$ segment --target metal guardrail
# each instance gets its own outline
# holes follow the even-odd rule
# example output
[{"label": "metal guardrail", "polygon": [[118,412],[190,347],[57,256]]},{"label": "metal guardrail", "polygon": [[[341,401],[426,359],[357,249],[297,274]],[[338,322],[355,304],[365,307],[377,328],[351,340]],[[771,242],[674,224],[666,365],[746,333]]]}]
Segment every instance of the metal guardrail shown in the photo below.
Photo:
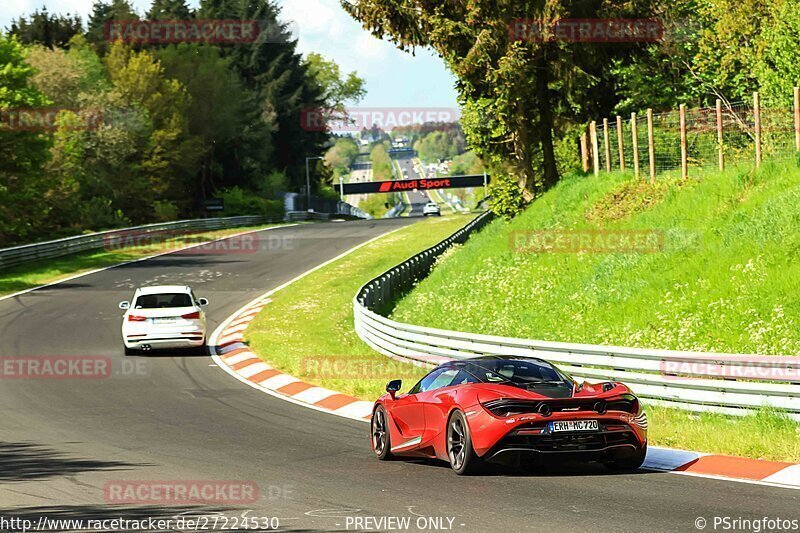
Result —
[{"label": "metal guardrail", "polygon": [[259,216],[240,216],[234,217],[197,219],[145,225],[74,236],[50,241],[0,249],[0,270],[38,260],[60,257],[80,252],[110,247],[122,248],[126,241],[141,242],[152,236],[158,236],[162,238],[169,238],[170,234],[183,231],[207,231],[280,222],[283,218]]},{"label": "metal guardrail", "polygon": [[384,317],[400,294],[407,291],[428,274],[438,256],[455,243],[465,241],[471,233],[488,223],[487,215],[482,215],[441,243],[411,258],[364,285],[354,298],[354,314],[355,328],[360,338],[377,351],[391,357],[423,365],[434,365],[449,360],[485,355],[525,356],[542,358],[554,363],[577,379],[600,381],[612,380],[626,383],[640,396],[649,402],[696,411],[709,411],[740,415],[765,406],[783,410],[792,418],[800,421],[800,357],[772,357],[659,350],[551,342],[451,331],[401,323]]},{"label": "metal guardrail", "polygon": [[395,218],[401,215],[406,208],[406,204],[401,201],[396,204],[380,218]]}]

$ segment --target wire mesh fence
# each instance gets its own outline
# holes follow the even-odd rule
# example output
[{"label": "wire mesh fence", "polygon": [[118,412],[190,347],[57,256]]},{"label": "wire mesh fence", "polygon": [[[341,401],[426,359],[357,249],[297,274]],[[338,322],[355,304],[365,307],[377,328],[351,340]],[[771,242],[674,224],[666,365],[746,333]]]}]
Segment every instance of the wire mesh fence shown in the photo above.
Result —
[{"label": "wire mesh fence", "polygon": [[[651,165],[655,175],[671,171],[680,171],[685,175],[702,168],[756,167],[766,160],[780,162],[797,161],[800,150],[800,105],[795,89],[795,106],[786,105],[785,100],[777,99],[761,100],[756,92],[753,101],[724,102],[718,101],[715,107],[688,108],[657,113],[632,114],[630,118],[616,117],[596,122],[590,130],[590,141],[585,143],[587,153],[582,154],[584,161],[590,161],[588,167],[598,173],[618,170],[635,171],[638,165],[638,176],[646,178],[651,176]],[[684,112],[683,128],[681,117]]]}]

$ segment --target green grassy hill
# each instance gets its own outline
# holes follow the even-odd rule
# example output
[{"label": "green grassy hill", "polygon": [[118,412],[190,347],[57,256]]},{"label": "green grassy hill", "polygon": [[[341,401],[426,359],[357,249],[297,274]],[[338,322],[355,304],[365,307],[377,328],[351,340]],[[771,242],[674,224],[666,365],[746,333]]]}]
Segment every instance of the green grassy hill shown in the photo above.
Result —
[{"label": "green grassy hill", "polygon": [[[399,303],[392,318],[435,327],[543,340],[671,349],[782,355],[800,355],[800,171],[796,166],[782,167],[766,165],[758,172],[744,171],[698,174],[684,182],[673,176],[660,177],[655,184],[635,180],[631,174],[568,177],[511,222],[497,220],[458,250],[450,253],[433,273]],[[542,237],[604,239],[599,246],[619,245],[624,235],[642,238],[645,246],[631,246],[627,252],[541,250]]]}]

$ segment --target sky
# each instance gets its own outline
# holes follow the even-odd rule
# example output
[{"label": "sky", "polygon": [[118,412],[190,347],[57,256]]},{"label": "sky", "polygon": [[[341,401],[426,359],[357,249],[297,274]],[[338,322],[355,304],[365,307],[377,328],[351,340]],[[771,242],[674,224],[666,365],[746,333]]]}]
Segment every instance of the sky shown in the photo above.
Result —
[{"label": "sky", "polygon": [[[356,71],[366,82],[367,96],[356,105],[364,107],[422,108],[426,107],[453,108],[457,106],[453,77],[440,58],[428,50],[418,49],[415,55],[397,50],[391,43],[379,40],[360,27],[340,6],[338,0],[277,0],[282,7],[284,21],[290,22],[299,40],[298,44],[300,53],[315,51],[338,63],[344,72]],[[1,0],[0,5],[0,28],[8,27],[12,19],[45,7],[52,13],[78,13],[86,24],[93,0]],[[135,6],[142,16],[149,7],[151,0],[132,0]],[[197,5],[197,0],[189,0],[190,5]]]}]

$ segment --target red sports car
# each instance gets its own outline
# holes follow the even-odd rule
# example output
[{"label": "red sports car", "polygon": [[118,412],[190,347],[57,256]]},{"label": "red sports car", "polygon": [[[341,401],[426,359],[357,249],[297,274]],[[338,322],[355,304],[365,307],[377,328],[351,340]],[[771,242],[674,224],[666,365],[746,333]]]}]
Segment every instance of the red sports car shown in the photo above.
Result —
[{"label": "red sports car", "polygon": [[635,470],[643,463],[647,448],[647,418],[637,397],[624,384],[613,382],[594,384],[578,383],[551,364],[541,359],[518,357],[486,356],[448,362],[435,368],[405,394],[397,394],[401,387],[401,380],[390,381],[386,393],[375,403],[371,424],[372,448],[379,459],[388,460],[394,456],[436,458],[447,461],[458,475],[476,471],[483,463],[495,462],[517,465],[529,458],[564,456],[590,461],[599,461],[616,470]]}]

